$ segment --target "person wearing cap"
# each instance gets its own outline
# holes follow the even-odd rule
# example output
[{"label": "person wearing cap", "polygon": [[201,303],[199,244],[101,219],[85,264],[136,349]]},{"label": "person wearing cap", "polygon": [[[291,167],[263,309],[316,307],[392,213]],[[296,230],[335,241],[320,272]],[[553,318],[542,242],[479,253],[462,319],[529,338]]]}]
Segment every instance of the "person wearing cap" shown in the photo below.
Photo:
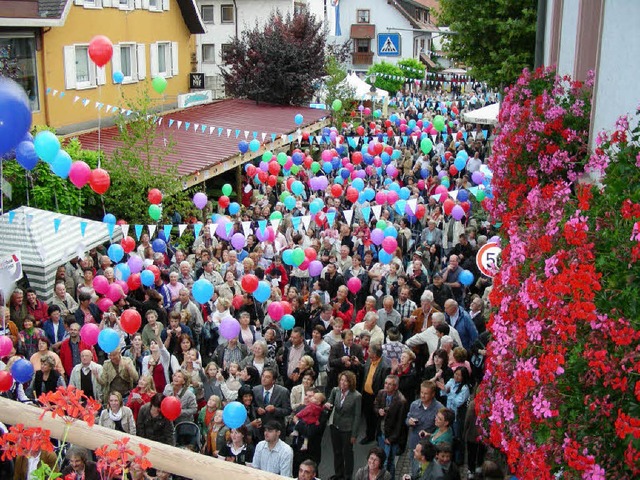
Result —
[{"label": "person wearing cap", "polygon": [[282,428],[281,424],[277,421],[271,420],[266,423],[264,427],[264,434],[265,440],[259,442],[256,447],[253,459],[252,466],[257,469],[268,472],[278,474],[284,477],[292,477],[293,449],[280,439]]},{"label": "person wearing cap", "polygon": [[435,304],[437,305],[438,309],[443,310],[445,302],[449,299],[453,299],[454,297],[451,287],[445,284],[441,273],[436,271],[433,275],[433,283],[426,289],[432,292],[434,299]]}]

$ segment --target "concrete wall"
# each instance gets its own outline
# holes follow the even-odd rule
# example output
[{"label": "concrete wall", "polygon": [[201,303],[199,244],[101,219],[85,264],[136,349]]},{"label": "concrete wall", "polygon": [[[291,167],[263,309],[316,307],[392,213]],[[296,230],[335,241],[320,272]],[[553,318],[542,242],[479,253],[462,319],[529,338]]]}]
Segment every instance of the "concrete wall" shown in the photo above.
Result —
[{"label": "concrete wall", "polygon": [[579,6],[580,0],[564,0],[562,16],[562,31],[560,41],[560,50],[558,60],[558,73],[561,75],[573,75],[575,60]]}]

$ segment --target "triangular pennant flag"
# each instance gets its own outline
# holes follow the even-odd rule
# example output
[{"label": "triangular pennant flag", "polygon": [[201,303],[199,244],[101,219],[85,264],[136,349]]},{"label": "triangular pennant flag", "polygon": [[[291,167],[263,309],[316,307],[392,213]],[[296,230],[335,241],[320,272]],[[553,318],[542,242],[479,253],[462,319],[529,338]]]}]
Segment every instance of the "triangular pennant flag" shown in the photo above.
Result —
[{"label": "triangular pennant flag", "polygon": [[164,231],[165,239],[168,241],[170,238],[171,233],[172,229],[172,225],[164,225]]},{"label": "triangular pennant flag", "polygon": [[265,141],[267,134],[264,132],[262,132],[261,137],[263,142]]},{"label": "triangular pennant flag", "polygon": [[471,187],[468,189],[471,194],[475,196],[473,197],[477,196],[478,190],[479,190],[478,187],[474,186],[475,187]]},{"label": "triangular pennant flag", "polygon": [[472,131],[471,134],[473,139],[475,140],[477,135],[477,132],[476,131]]},{"label": "triangular pennant flag", "polygon": [[136,224],[134,227],[136,235],[137,240],[139,241],[142,233],[142,230],[143,226],[139,224]]},{"label": "triangular pennant flag", "polygon": [[180,129],[183,122],[181,121],[177,121],[177,127],[178,131]]},{"label": "triangular pennant flag", "polygon": [[291,220],[293,228],[294,231],[298,231],[300,226],[301,221],[301,217],[297,216],[293,216],[292,218],[291,216]]},{"label": "triangular pennant flag", "polygon": [[57,218],[56,218],[54,219],[53,220],[54,227],[54,231],[56,234],[58,233],[61,222],[61,219]]},{"label": "triangular pennant flag", "polygon": [[210,234],[211,237],[213,238],[216,233],[217,226],[217,224],[213,224],[213,223],[208,225],[204,228],[207,228],[208,227]]},{"label": "triangular pennant flag", "polygon": [[122,224],[124,225],[120,225],[122,234],[124,238],[125,237],[128,236],[129,231],[129,227],[131,227],[127,224]]},{"label": "triangular pennant flag", "polygon": [[431,135],[431,136],[433,143],[435,143],[437,138],[437,135]]},{"label": "triangular pennant flag", "polygon": [[376,206],[372,206],[371,209],[373,213],[376,220],[377,220],[380,218],[382,206],[380,205],[374,205]]},{"label": "triangular pennant flag", "polygon": [[311,219],[310,215],[306,215],[301,217],[301,220],[306,231],[308,229]]},{"label": "triangular pennant flag", "polygon": [[485,141],[488,137],[488,130],[484,129],[482,130]]},{"label": "triangular pennant flag", "polygon": [[[235,138],[238,138],[241,132],[241,130],[240,129],[236,129],[235,132]],[[245,130],[244,133],[244,138],[247,139],[249,134],[249,132]]]},{"label": "triangular pennant flag", "polygon": [[194,131],[198,132],[197,131],[199,127],[199,124],[198,123],[194,123]]},{"label": "triangular pennant flag", "polygon": [[214,128],[216,127],[213,126],[209,127],[209,134],[212,135],[214,130],[216,129]]},{"label": "triangular pennant flag", "polygon": [[404,145],[406,145],[408,140],[408,136],[402,136],[402,141]]},{"label": "triangular pennant flag", "polygon": [[251,222],[249,221],[244,221],[246,222],[242,222],[243,231],[245,236],[246,237],[252,234],[251,227]]},{"label": "triangular pennant flag", "polygon": [[188,131],[190,127],[191,123],[192,122],[185,122],[185,131]]},{"label": "triangular pennant flag", "polygon": [[468,134],[465,130],[463,133],[463,137],[465,141],[466,141],[468,137]]},{"label": "triangular pennant flag", "polygon": [[227,138],[229,138],[231,134],[231,129],[227,129]]},{"label": "triangular pennant flag", "polygon": [[257,139],[258,135],[258,133],[259,132],[256,131],[252,132],[253,138],[256,139]]},{"label": "triangular pennant flag", "polygon": [[311,135],[309,135],[309,143],[312,144],[313,144],[315,136]]},{"label": "triangular pennant flag", "polygon": [[414,198],[414,199],[407,200],[407,204],[414,215],[415,215],[417,206],[417,199]]},{"label": "triangular pennant flag", "polygon": [[194,238],[198,238],[200,234],[203,224],[201,223],[197,223],[195,224],[194,225]]},{"label": "triangular pennant flag", "polygon": [[362,213],[366,223],[369,223],[371,211],[371,207],[367,207],[369,206],[365,207],[362,207],[361,210]]},{"label": "triangular pennant flag", "polygon": [[186,229],[187,227],[187,225],[185,224],[180,224],[178,225],[179,233],[179,237],[181,237]]},{"label": "triangular pennant flag", "polygon": [[113,239],[113,235],[115,227],[115,224],[111,223],[108,223],[107,226],[110,239]]},{"label": "triangular pennant flag", "polygon": [[219,127],[218,130],[218,136],[222,136],[221,135],[224,129],[221,127]]},{"label": "triangular pennant flag", "polygon": [[171,127],[175,121],[174,119],[169,119],[169,127]]},{"label": "triangular pennant flag", "polygon": [[276,140],[277,135],[276,133],[272,133],[271,136],[271,141],[274,142],[275,142],[275,138]]},{"label": "triangular pennant flag", "polygon": [[12,224],[15,217],[15,213],[14,211],[10,211],[8,216],[9,224]]},{"label": "triangular pennant flag", "polygon": [[149,232],[149,237],[152,238],[153,238],[156,231],[157,226],[155,225],[150,224],[148,225],[147,225]]},{"label": "triangular pennant flag", "polygon": [[59,96],[61,97],[59,98],[63,98],[65,96],[66,92],[61,92]]},{"label": "triangular pennant flag", "polygon": [[343,213],[348,225],[350,226],[352,221],[353,215],[353,209],[348,209],[350,210],[344,210]]},{"label": "triangular pennant flag", "polygon": [[458,191],[456,190],[452,191],[450,191],[448,192],[449,196],[450,196],[455,200],[453,201],[457,200]]},{"label": "triangular pennant flag", "polygon": [[259,229],[262,235],[264,235],[267,225],[267,220],[258,220],[258,223]]},{"label": "triangular pennant flag", "polygon": [[79,96],[75,96],[74,99],[74,103],[77,103],[80,99],[80,97]]},{"label": "triangular pennant flag", "polygon": [[88,223],[85,221],[81,221],[80,224],[80,229],[82,237],[84,237],[85,236],[86,230]]},{"label": "triangular pennant flag", "polygon": [[436,201],[439,201],[440,199],[440,194],[436,195],[431,195],[430,198]]},{"label": "triangular pennant flag", "polygon": [[336,212],[334,211],[330,211],[332,212],[327,212],[326,216],[329,226],[332,227],[334,223],[336,215]]},{"label": "triangular pennant flag", "polygon": [[281,219],[277,219],[275,218],[271,220],[271,224],[274,230],[274,232],[278,232],[278,228],[281,222]]},{"label": "triangular pennant flag", "polygon": [[231,222],[227,222],[226,224],[225,222],[225,231],[227,236],[230,236],[232,230],[234,226],[235,225]]}]

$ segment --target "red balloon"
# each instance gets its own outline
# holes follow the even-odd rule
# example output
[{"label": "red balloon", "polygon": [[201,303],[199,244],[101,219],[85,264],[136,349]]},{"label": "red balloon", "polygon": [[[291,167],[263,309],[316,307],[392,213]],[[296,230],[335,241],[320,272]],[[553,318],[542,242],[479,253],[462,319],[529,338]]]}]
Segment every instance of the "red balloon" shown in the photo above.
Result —
[{"label": "red balloon", "polygon": [[268,178],[268,173],[262,170],[260,170],[257,176],[261,183],[266,183]]},{"label": "red balloon", "polygon": [[322,226],[325,222],[326,218],[326,215],[322,210],[315,215],[315,221],[318,226]]},{"label": "red balloon", "polygon": [[469,202],[467,201],[463,202],[461,202],[460,205],[466,213],[468,213],[471,207]]},{"label": "red balloon", "polygon": [[358,152],[354,152],[351,157],[351,162],[355,165],[359,165],[363,160],[363,156],[361,152],[357,151]]},{"label": "red balloon", "polygon": [[306,259],[310,262],[317,259],[317,251],[313,248],[309,247],[304,250],[305,256]]},{"label": "red balloon", "polygon": [[4,371],[0,371],[0,392],[5,392],[9,390],[12,386],[13,384],[13,378],[10,373],[9,371],[3,370]]},{"label": "red balloon", "polygon": [[280,171],[280,165],[276,162],[278,161],[271,161],[270,163],[269,161],[268,167],[269,173],[273,175],[277,175]]},{"label": "red balloon", "polygon": [[312,163],[313,163],[313,158],[309,156],[306,156],[303,162],[304,167],[307,169],[309,169],[310,168]]},{"label": "red balloon", "polygon": [[291,314],[292,312],[292,308],[291,304],[287,301],[280,301],[280,303],[284,310],[284,314]]},{"label": "red balloon", "polygon": [[252,177],[256,175],[257,171],[256,167],[253,165],[249,165],[246,170],[247,175],[250,177]]},{"label": "red balloon", "polygon": [[230,202],[230,201],[229,197],[222,195],[224,196],[219,197],[218,202],[219,206],[222,208],[226,208],[229,206]]},{"label": "red balloon", "polygon": [[120,244],[124,251],[127,254],[131,252],[135,249],[135,241],[132,237],[128,236],[122,239]]},{"label": "red balloon", "polygon": [[304,141],[308,141],[310,135],[308,131],[304,131],[303,133],[302,131],[302,138]]},{"label": "red balloon", "polygon": [[374,130],[376,127],[376,123],[374,122],[370,122],[369,126],[371,130]]},{"label": "red balloon", "polygon": [[390,126],[391,128],[391,122],[390,120],[386,120],[384,123],[385,127],[389,128]]},{"label": "red balloon", "polygon": [[168,420],[173,421],[179,417],[182,409],[180,400],[174,396],[168,396],[163,399],[161,403],[161,412]]},{"label": "red balloon", "polygon": [[443,205],[443,209],[445,214],[450,215],[452,210],[455,205],[455,203],[452,199],[448,198],[450,199],[445,200]]},{"label": "red balloon", "polygon": [[335,184],[331,186],[331,194],[335,197],[340,197],[343,193],[343,191],[342,186],[338,184]]},{"label": "red balloon", "polygon": [[452,176],[457,174],[458,173],[458,169],[454,166],[456,165],[451,165],[449,168],[449,172]]},{"label": "red balloon", "polygon": [[151,204],[155,204],[156,205],[161,203],[163,198],[163,194],[162,193],[159,189],[155,188],[152,189],[148,191],[148,199]]},{"label": "red balloon", "polygon": [[358,200],[359,194],[358,190],[353,187],[348,187],[347,190],[346,197],[350,202],[354,203]]},{"label": "red balloon", "polygon": [[257,290],[259,282],[258,278],[254,274],[250,274],[242,277],[241,284],[242,287],[246,292],[251,293],[255,292]]},{"label": "red balloon", "polygon": [[456,137],[457,140],[461,140],[463,137],[463,136],[462,132],[457,132]]},{"label": "red balloon", "polygon": [[105,169],[97,168],[92,171],[90,175],[89,182],[91,188],[96,194],[103,195],[109,189],[110,185],[110,178],[109,174]]},{"label": "red balloon", "polygon": [[88,53],[90,58],[98,67],[102,67],[108,63],[111,59],[113,54],[113,46],[111,41],[105,36],[100,35],[93,37],[89,44]]},{"label": "red balloon", "polygon": [[241,295],[236,295],[233,297],[232,304],[233,308],[237,310],[241,308],[243,304],[243,296]]},{"label": "red balloon", "polygon": [[122,328],[126,333],[131,334],[137,333],[141,326],[142,321],[140,313],[137,310],[128,309],[123,312],[121,316],[120,321]]},{"label": "red balloon", "polygon": [[393,149],[390,145],[386,145],[385,147],[384,145],[384,153],[385,151],[388,155],[392,155],[393,153]]},{"label": "red balloon", "polygon": [[140,275],[139,273],[135,273],[130,275],[127,280],[127,284],[129,288],[131,291],[136,290],[141,287],[141,282]]},{"label": "red balloon", "polygon": [[271,186],[271,187],[275,187],[275,186],[277,183],[277,176],[275,175],[269,175],[268,179],[267,180],[267,184]]},{"label": "red balloon", "polygon": [[365,130],[363,126],[358,126],[356,130],[356,131],[359,136],[363,136],[365,132]]},{"label": "red balloon", "polygon": [[418,219],[422,219],[425,215],[426,213],[426,209],[424,205],[422,204],[418,204],[416,208],[416,214],[415,214]]},{"label": "red balloon", "polygon": [[296,180],[292,177],[289,177],[286,181],[285,186],[286,184],[286,189],[289,191],[291,191],[291,187],[292,183]]},{"label": "red balloon", "polygon": [[159,268],[155,265],[150,265],[150,266],[146,268],[146,269],[150,271],[154,274],[154,278],[156,282],[160,279],[160,272]]},{"label": "red balloon", "polygon": [[445,159],[448,160],[451,158],[452,158],[453,154],[449,151],[446,151],[445,154]]},{"label": "red balloon", "polygon": [[119,225],[127,225],[128,223],[128,222],[122,219],[118,219],[120,220],[117,220],[116,224]]}]

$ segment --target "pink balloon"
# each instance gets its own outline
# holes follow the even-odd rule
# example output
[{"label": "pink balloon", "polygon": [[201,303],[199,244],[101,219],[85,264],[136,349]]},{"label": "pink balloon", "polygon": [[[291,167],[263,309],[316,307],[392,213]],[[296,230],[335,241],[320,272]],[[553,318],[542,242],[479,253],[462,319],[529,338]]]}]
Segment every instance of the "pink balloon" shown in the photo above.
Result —
[{"label": "pink balloon", "polygon": [[100,310],[100,311],[105,312],[114,304],[112,300],[106,297],[102,298],[100,298],[96,303],[96,304]]},{"label": "pink balloon", "polygon": [[361,289],[362,285],[361,281],[360,279],[356,277],[351,277],[347,282],[347,286],[352,294],[356,294]]},{"label": "pink balloon", "polygon": [[391,237],[385,237],[383,241],[382,242],[382,246],[383,250],[389,254],[393,254],[397,248],[397,241],[395,238]]},{"label": "pink balloon", "polygon": [[13,343],[11,339],[7,336],[0,336],[0,357],[3,357],[8,356],[13,348]]},{"label": "pink balloon", "polygon": [[128,294],[129,290],[129,286],[128,285],[125,281],[121,280],[116,280],[115,283],[121,287],[124,295]]},{"label": "pink balloon", "polygon": [[268,313],[271,318],[276,321],[278,321],[283,317],[284,313],[284,308],[280,302],[274,301],[269,305],[268,309]]},{"label": "pink balloon", "polygon": [[108,291],[110,285],[108,280],[105,276],[101,275],[97,275],[93,281],[93,287],[96,292],[100,295],[105,295]]},{"label": "pink balloon", "polygon": [[439,202],[444,202],[448,197],[448,190],[445,186],[441,185],[437,187],[436,186],[435,193],[436,195],[440,195]]},{"label": "pink balloon", "polygon": [[91,173],[91,169],[85,162],[81,161],[73,162],[69,171],[69,179],[77,188],[81,188],[88,183]]},{"label": "pink balloon", "polygon": [[110,285],[106,294],[107,298],[109,298],[112,302],[116,303],[117,302],[121,299],[123,295],[123,291],[121,287],[117,284],[115,283]]},{"label": "pink balloon", "polygon": [[424,190],[425,186],[425,184],[424,180],[420,179],[419,181],[418,179],[417,185],[418,189],[423,190]]},{"label": "pink balloon", "polygon": [[392,190],[387,193],[387,202],[391,205],[395,204],[395,203],[399,198],[399,197],[398,193]]},{"label": "pink balloon", "polygon": [[375,197],[376,203],[380,205],[384,204],[387,200],[387,196],[386,192],[382,191],[378,191],[380,192],[377,192]]},{"label": "pink balloon", "polygon": [[305,258],[305,259],[302,263],[298,268],[303,271],[305,271],[307,270],[309,266],[309,262],[308,259]]},{"label": "pink balloon", "polygon": [[98,338],[100,331],[100,329],[98,325],[91,323],[85,323],[82,327],[80,331],[80,336],[83,341],[88,345],[93,346],[98,343]]}]

